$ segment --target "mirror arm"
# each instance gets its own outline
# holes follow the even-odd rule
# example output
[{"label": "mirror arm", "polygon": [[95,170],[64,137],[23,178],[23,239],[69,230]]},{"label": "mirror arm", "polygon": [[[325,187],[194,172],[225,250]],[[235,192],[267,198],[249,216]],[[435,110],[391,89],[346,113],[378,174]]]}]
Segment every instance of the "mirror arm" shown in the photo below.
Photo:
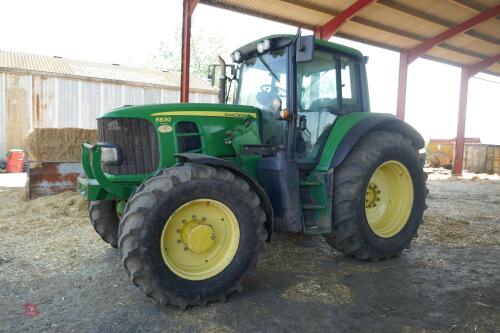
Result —
[{"label": "mirror arm", "polygon": [[224,60],[220,55],[219,58],[219,62],[221,67],[221,71],[219,79],[219,103],[221,104],[225,104],[226,98],[225,100],[226,94],[226,82],[227,78],[226,73],[226,64]]}]

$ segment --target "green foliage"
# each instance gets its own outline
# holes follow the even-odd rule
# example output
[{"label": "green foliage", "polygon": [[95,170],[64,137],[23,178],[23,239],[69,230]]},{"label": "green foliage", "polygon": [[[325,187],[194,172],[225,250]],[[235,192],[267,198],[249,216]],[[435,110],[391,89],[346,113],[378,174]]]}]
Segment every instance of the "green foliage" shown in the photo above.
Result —
[{"label": "green foliage", "polygon": [[[228,57],[230,50],[227,49],[224,42],[225,38],[221,31],[202,29],[194,24],[192,29],[191,46],[191,57],[190,72],[198,75],[203,78],[206,77],[208,65],[218,62],[218,55],[220,55],[229,61]],[[171,70],[180,71],[181,59],[182,31],[180,27],[177,26],[170,29],[171,32],[166,40],[161,41],[159,49],[151,54],[147,64],[150,67],[163,70]]]}]

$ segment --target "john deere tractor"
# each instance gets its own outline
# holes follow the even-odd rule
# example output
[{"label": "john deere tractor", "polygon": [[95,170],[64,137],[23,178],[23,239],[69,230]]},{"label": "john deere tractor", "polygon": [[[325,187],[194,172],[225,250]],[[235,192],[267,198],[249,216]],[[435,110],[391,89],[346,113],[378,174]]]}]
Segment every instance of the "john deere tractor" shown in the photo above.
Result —
[{"label": "john deere tractor", "polygon": [[234,65],[216,65],[220,73],[220,104],[165,104],[122,107],[108,112],[98,119],[99,144],[83,144],[82,162],[87,177],[79,179],[78,189],[89,201],[90,220],[98,234],[112,246],[118,248],[124,268],[133,283],[161,304],[172,304],[182,308],[218,300],[223,301],[233,292],[241,290],[241,282],[255,267],[265,241],[270,241],[273,233],[321,234],[333,248],[356,259],[376,261],[396,256],[409,246],[422,220],[427,191],[419,151],[425,143],[416,130],[391,115],[370,112],[365,64],[367,59],[357,50],[307,36],[275,35],[248,44],[231,53]]}]

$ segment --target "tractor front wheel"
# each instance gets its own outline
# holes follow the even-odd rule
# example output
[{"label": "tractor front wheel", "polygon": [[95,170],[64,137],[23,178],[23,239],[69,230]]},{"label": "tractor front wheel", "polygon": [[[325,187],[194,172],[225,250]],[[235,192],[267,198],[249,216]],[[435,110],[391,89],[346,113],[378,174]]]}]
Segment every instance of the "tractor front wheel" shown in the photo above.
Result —
[{"label": "tractor front wheel", "polygon": [[110,244],[113,248],[118,248],[118,234],[119,218],[116,207],[116,201],[91,201],[88,206],[89,214],[90,221],[95,230],[101,237],[106,243]]},{"label": "tractor front wheel", "polygon": [[376,261],[396,256],[408,247],[415,236],[421,223],[428,191],[426,187],[427,174],[423,171],[423,164],[417,149],[413,147],[410,140],[397,133],[382,131],[372,131],[360,140],[339,167],[334,171],[333,188],[333,233],[325,235],[327,243],[345,254],[361,260],[369,260]]},{"label": "tractor front wheel", "polygon": [[264,226],[266,216],[258,196],[250,187],[248,183],[226,169],[197,164],[187,163],[179,166],[168,168],[144,182],[128,202],[119,229],[119,248],[125,270],[134,284],[142,289],[146,295],[155,299],[162,305],[167,304],[175,305],[183,309],[192,305],[204,305],[212,301],[224,301],[230,293],[241,290],[241,279],[255,267],[259,253],[263,250],[263,243],[267,236]]}]

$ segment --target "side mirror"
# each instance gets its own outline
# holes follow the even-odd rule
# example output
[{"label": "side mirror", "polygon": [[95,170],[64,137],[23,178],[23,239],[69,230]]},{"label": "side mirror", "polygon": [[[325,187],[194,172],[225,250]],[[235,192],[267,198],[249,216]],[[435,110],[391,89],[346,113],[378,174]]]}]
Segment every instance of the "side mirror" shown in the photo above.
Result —
[{"label": "side mirror", "polygon": [[230,67],[231,78],[235,78],[236,74],[236,65],[232,64],[228,65],[226,65]]},{"label": "side mirror", "polygon": [[313,60],[314,51],[314,47],[315,37],[312,35],[308,36],[299,36],[296,42],[296,61],[297,63],[301,63],[308,62]]},{"label": "side mirror", "polygon": [[211,86],[215,86],[215,69],[216,65],[209,65],[208,68],[207,78],[210,82]]}]

